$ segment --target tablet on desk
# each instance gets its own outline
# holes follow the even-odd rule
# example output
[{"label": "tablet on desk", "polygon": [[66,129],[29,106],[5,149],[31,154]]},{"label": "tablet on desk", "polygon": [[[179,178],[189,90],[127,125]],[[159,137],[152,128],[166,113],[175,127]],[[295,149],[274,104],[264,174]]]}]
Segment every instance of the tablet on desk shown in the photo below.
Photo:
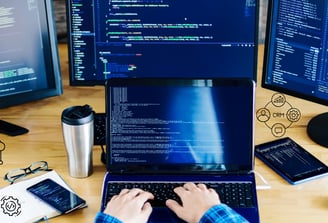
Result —
[{"label": "tablet on desk", "polygon": [[291,184],[297,184],[311,180],[315,179],[328,174],[328,169],[327,165],[322,162],[290,138],[287,137],[276,140],[258,145],[255,146],[255,155]]}]

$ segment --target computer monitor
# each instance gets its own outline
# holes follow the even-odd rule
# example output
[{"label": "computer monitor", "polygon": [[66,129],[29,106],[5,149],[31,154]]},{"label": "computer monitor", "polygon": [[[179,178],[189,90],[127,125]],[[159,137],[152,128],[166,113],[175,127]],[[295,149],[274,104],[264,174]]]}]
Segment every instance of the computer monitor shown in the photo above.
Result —
[{"label": "computer monitor", "polygon": [[86,85],[103,85],[106,79],[112,78],[141,77],[239,77],[256,79],[257,64],[258,18],[258,0],[177,0],[117,0],[113,1],[95,0],[67,0],[68,39],[70,74],[70,84],[79,86]]},{"label": "computer monitor", "polygon": [[61,94],[62,90],[61,76],[57,46],[55,24],[53,15],[52,0],[2,0],[0,7],[0,108],[3,108],[31,101]]},{"label": "computer monitor", "polygon": [[[266,40],[265,47],[262,83],[262,87],[284,93],[324,105],[328,105],[328,5],[328,0],[309,0],[305,1],[289,0],[269,0]],[[324,113],[313,118],[309,123],[307,127],[308,135],[318,144],[328,147],[328,113]]]}]

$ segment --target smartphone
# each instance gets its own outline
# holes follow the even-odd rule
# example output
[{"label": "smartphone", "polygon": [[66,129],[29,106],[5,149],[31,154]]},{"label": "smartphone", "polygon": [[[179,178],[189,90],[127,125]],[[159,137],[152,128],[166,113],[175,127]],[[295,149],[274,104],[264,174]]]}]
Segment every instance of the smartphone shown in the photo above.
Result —
[{"label": "smartphone", "polygon": [[322,162],[289,137],[282,138],[255,146],[255,156],[257,157],[270,167],[278,174],[286,180],[291,184],[297,184],[311,180],[328,174],[328,168],[326,164]]},{"label": "smartphone", "polygon": [[3,120],[0,120],[0,133],[2,133],[11,136],[15,136],[24,134],[28,132],[29,130],[25,128],[14,124]]},{"label": "smartphone", "polygon": [[68,213],[79,208],[83,207],[86,203],[83,199],[73,192],[68,190],[59,184],[52,180],[48,178],[38,183],[27,188],[27,192],[28,191],[36,196],[57,210],[62,214]]}]

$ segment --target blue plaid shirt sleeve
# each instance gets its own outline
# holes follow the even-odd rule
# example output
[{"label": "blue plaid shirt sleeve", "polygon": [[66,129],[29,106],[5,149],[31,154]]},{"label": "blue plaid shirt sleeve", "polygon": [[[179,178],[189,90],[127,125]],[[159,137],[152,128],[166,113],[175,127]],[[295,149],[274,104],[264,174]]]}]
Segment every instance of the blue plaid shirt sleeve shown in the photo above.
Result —
[{"label": "blue plaid shirt sleeve", "polygon": [[201,219],[199,223],[249,223],[248,221],[232,209],[226,205],[224,204],[219,204],[209,209],[204,215]]},{"label": "blue plaid shirt sleeve", "polygon": [[98,212],[95,219],[94,223],[122,223],[121,221],[116,218],[101,212]]},{"label": "blue plaid shirt sleeve", "polygon": [[[237,213],[232,209],[226,205],[224,204],[219,204],[209,209],[204,215],[201,219],[199,223],[249,223],[247,220]],[[94,223],[122,223],[121,221],[116,218],[106,214],[99,212],[96,216]]]}]

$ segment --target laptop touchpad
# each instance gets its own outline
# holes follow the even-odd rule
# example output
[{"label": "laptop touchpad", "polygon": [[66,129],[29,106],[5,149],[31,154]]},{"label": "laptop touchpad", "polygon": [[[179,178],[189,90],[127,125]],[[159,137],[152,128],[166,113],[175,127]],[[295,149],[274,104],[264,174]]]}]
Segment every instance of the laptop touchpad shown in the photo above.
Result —
[{"label": "laptop touchpad", "polygon": [[175,223],[184,223],[185,221],[180,220],[174,213],[167,208],[153,208],[153,211],[148,222],[151,223],[166,223],[170,222]]}]

